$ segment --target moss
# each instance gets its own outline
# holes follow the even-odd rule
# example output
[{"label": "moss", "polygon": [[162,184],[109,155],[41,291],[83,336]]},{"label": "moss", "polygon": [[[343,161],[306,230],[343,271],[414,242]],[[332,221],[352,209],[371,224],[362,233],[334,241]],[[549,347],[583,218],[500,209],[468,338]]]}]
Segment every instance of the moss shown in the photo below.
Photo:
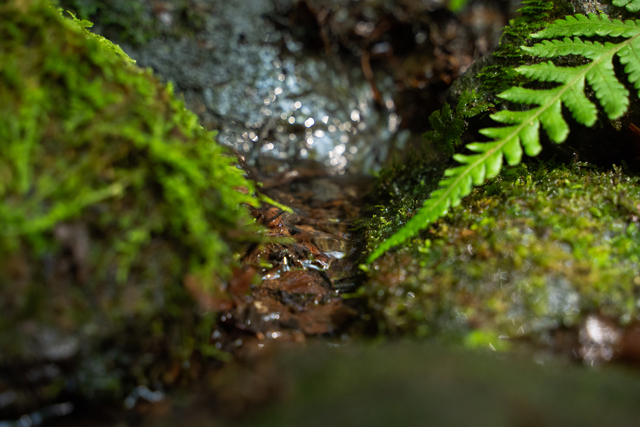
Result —
[{"label": "moss", "polygon": [[[476,190],[445,217],[400,250],[388,254],[368,268],[370,277],[364,293],[382,331],[394,334],[404,334],[452,336],[472,344],[499,336],[538,338],[551,329],[574,324],[586,313],[597,311],[626,323],[637,315],[636,298],[640,252],[636,243],[639,233],[640,181],[625,175],[620,169],[603,171],[582,163],[570,167],[524,166],[506,169],[498,179]],[[414,201],[408,202],[406,196],[397,195],[388,206],[393,208],[378,214],[371,223],[369,243],[388,236],[411,212]],[[425,185],[423,196],[429,193],[429,186]]]},{"label": "moss", "polygon": [[502,92],[513,86],[520,86],[528,81],[525,77],[515,72],[516,67],[525,63],[526,56],[520,47],[529,44],[531,34],[544,27],[546,23],[570,13],[566,4],[549,0],[524,0],[519,11],[519,16],[509,22],[505,28],[498,47],[493,54],[493,63],[483,68],[480,72],[479,77],[482,81],[482,85],[480,91],[495,94]]},{"label": "moss", "polygon": [[434,144],[437,149],[443,154],[447,156],[452,156],[462,141],[461,138],[467,127],[465,119],[476,116],[481,113],[487,111],[493,104],[488,103],[478,98],[478,96],[475,91],[465,92],[461,96],[455,109],[451,108],[448,103],[444,104],[443,108],[432,113],[429,118],[432,130],[425,133],[423,137]]},{"label": "moss", "polygon": [[144,44],[160,32],[152,15],[151,6],[138,1],[102,0],[58,0],[57,3],[65,10],[69,10],[82,19],[100,23],[104,34],[111,38],[134,44]]},{"label": "moss", "polygon": [[[118,47],[82,28],[88,23],[62,17],[46,0],[8,0],[0,5],[0,219],[0,365],[6,367],[16,363],[32,363],[80,357],[107,370],[109,376],[124,376],[116,368],[118,357],[135,366],[138,355],[148,353],[171,360],[186,360],[196,351],[211,353],[206,329],[198,326],[211,321],[211,315],[197,315],[191,298],[182,285],[183,280],[210,293],[220,292],[233,264],[235,250],[246,241],[260,239],[243,204],[256,204],[253,184],[246,180],[227,150],[213,141],[213,134],[201,128],[194,114],[148,71],[138,69]],[[138,364],[139,380],[150,381],[148,368],[157,361],[154,357]],[[66,343],[68,352],[54,353],[52,341]]]},{"label": "moss", "polygon": [[[633,103],[629,114],[616,124],[603,118],[596,127],[587,128],[571,121],[571,135],[561,147],[542,138],[544,164],[525,159],[529,166],[504,169],[500,177],[475,190],[444,218],[431,225],[427,231],[371,266],[362,266],[369,275],[369,282],[361,289],[382,333],[450,336],[470,346],[480,346],[489,342],[495,347],[499,335],[536,340],[558,327],[573,325],[590,312],[599,312],[625,323],[637,317],[640,279],[637,275],[639,253],[634,244],[638,230],[639,182],[611,165],[623,163],[626,170],[638,171],[637,154],[631,151],[637,142],[624,129],[634,129],[637,119]],[[521,86],[525,81],[515,79],[514,67],[528,60],[520,55],[519,46],[532,42],[526,37],[546,22],[575,11],[579,13],[602,11],[615,18],[626,18],[625,10],[596,2],[562,2],[533,0],[525,2],[521,14],[506,29],[496,53],[466,74],[448,93],[462,102],[465,91],[478,90],[478,101],[494,100],[496,93],[512,86]],[[412,159],[408,163],[381,173],[377,191],[381,205],[365,227],[367,252],[377,247],[411,218],[435,188],[446,165]],[[450,152],[458,146],[464,122],[447,107],[433,119],[432,139]],[[560,167],[549,159],[587,160],[607,168],[599,169],[585,163]],[[478,115],[472,120],[468,120],[470,132],[493,125],[481,123],[487,115]]]},{"label": "moss", "polygon": [[[72,12],[81,19],[96,23],[96,32],[118,42],[132,46],[143,46],[153,39],[159,37],[167,37],[174,38],[191,37],[205,26],[204,11],[208,7],[205,3],[192,0],[172,0],[160,2],[151,2],[143,0],[51,0],[63,9]],[[162,20],[163,16],[171,16],[168,22]]]},{"label": "moss", "polygon": [[[372,427],[434,425],[442,427],[463,426],[499,427],[536,425],[543,426],[636,426],[639,413],[636,397],[640,391],[637,372],[610,368],[602,372],[546,362],[543,366],[512,358],[475,351],[462,351],[432,344],[397,342],[380,345],[343,345],[338,348],[323,346],[308,346],[293,354],[278,354],[277,363],[269,372],[276,372],[278,380],[285,384],[286,394],[275,403],[250,415],[235,425],[256,427],[327,426],[345,427],[355,424]],[[236,374],[235,386],[245,385],[244,377]]]}]

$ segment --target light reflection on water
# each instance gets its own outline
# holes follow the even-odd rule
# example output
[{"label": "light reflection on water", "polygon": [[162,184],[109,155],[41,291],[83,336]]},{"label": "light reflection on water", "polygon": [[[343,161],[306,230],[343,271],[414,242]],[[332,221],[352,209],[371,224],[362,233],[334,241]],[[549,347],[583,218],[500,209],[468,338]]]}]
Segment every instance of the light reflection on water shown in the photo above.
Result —
[{"label": "light reflection on water", "polygon": [[[220,141],[245,154],[250,163],[255,161],[258,155],[281,159],[302,159],[309,158],[321,161],[337,173],[342,174],[348,169],[355,172],[375,169],[380,159],[385,158],[387,147],[396,135],[401,118],[393,112],[394,104],[390,97],[386,103],[386,109],[375,109],[373,103],[373,95],[369,85],[359,69],[355,68],[348,73],[338,71],[324,60],[302,57],[296,60],[290,59],[282,61],[276,58],[268,58],[262,65],[266,68],[271,67],[274,74],[263,82],[265,86],[273,85],[257,114],[246,111],[251,119],[244,123],[232,122],[224,123],[219,136]],[[285,74],[279,72],[283,67]]]},{"label": "light reflection on water", "polygon": [[[328,166],[330,171],[340,174],[347,171],[366,172],[377,169],[387,156],[390,146],[401,148],[410,134],[398,132],[402,118],[397,113],[393,98],[398,90],[392,75],[376,74],[374,80],[381,97],[381,105],[376,105],[373,91],[357,55],[343,55],[311,52],[292,36],[286,23],[275,23],[285,19],[279,14],[296,4],[291,0],[244,0],[240,2],[211,0],[211,12],[204,15],[192,37],[156,37],[143,46],[132,46],[122,42],[122,47],[143,67],[151,67],[157,75],[174,82],[177,92],[182,94],[188,107],[199,115],[204,127],[219,131],[218,140],[240,152],[249,164],[255,164],[259,158],[290,162],[303,159],[317,160]],[[175,19],[163,27],[167,31],[182,24]],[[365,22],[358,29],[364,34],[370,31],[372,24]],[[349,15],[346,8],[342,6],[336,13]]]},{"label": "light reflection on water", "polygon": [[[260,155],[278,159],[295,160],[308,158],[320,161],[337,173],[344,173],[347,169],[357,172],[375,169],[386,154],[387,148],[396,135],[401,118],[394,112],[395,105],[391,97],[394,86],[393,78],[382,79],[378,87],[385,96],[385,107],[375,108],[371,89],[357,61],[349,67],[336,58],[314,57],[303,51],[301,44],[292,40],[288,34],[282,33],[267,25],[262,25],[262,30],[266,35],[259,39],[269,41],[260,46],[259,54],[251,57],[253,61],[247,71],[253,73],[252,89],[242,88],[240,82],[209,88],[205,91],[206,106],[221,118],[219,141],[245,154],[245,159],[253,164]],[[233,61],[244,62],[243,56],[237,56]]]}]

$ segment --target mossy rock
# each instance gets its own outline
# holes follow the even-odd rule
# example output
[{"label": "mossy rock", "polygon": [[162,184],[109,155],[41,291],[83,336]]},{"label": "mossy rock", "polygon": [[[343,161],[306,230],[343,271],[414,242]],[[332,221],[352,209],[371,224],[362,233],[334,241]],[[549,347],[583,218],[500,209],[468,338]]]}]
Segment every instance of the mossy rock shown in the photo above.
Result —
[{"label": "mossy rock", "polygon": [[[197,292],[220,293],[233,264],[234,252],[245,242],[258,239],[245,204],[255,204],[254,189],[227,150],[214,142],[212,133],[201,128],[194,114],[148,71],[139,69],[117,46],[87,31],[88,22],[65,18],[45,0],[7,0],[0,7],[0,271],[0,393],[10,388],[18,392],[10,408],[28,408],[38,401],[47,401],[66,387],[69,377],[61,372],[78,372],[73,383],[79,393],[126,392],[119,379],[135,377],[135,382],[148,383],[162,378],[162,370],[153,368],[160,358],[165,363],[184,362],[196,352],[211,354],[208,338],[212,315],[199,313],[182,283],[186,279]],[[54,363],[57,375],[31,375],[25,370]]]},{"label": "mossy rock", "polygon": [[[452,107],[474,91],[473,100],[476,104],[493,104],[488,112],[493,113],[505,109],[515,111],[525,106],[501,99],[497,95],[513,87],[522,87],[534,89],[549,87],[548,83],[535,81],[517,72],[516,67],[546,62],[547,58],[535,58],[523,51],[521,46],[531,46],[542,41],[529,37],[554,21],[569,15],[606,14],[610,19],[629,20],[638,20],[638,14],[599,0],[576,1],[544,0],[523,0],[519,16],[509,22],[494,53],[479,59],[447,90],[447,101]],[[620,64],[615,64],[616,73],[631,95],[628,111],[619,119],[610,120],[604,112],[591,87],[587,85],[586,95],[597,106],[599,112],[596,123],[590,127],[579,124],[565,107],[563,113],[570,130],[567,140],[560,144],[550,141],[545,131],[540,131],[540,142],[543,147],[540,157],[545,159],[578,160],[606,167],[624,162],[636,171],[640,171],[640,133],[637,125],[640,121],[640,105],[637,101],[637,90],[630,84]],[[480,129],[494,127],[497,123],[490,118],[490,114],[473,114],[464,116],[458,113],[453,116],[452,127],[458,126],[464,120],[465,126],[470,132],[463,137],[463,143],[448,143],[444,152],[450,152],[456,147],[458,152],[465,152],[464,145],[470,142],[487,140],[477,135]],[[584,58],[578,55],[554,58],[555,65],[571,67],[584,64]],[[583,40],[595,40],[584,36]]]},{"label": "mossy rock", "polygon": [[[554,167],[543,165],[507,168],[500,177],[475,190],[444,218],[434,223],[417,238],[386,254],[369,267],[369,280],[362,290],[381,331],[392,334],[431,335],[450,337],[470,343],[507,342],[497,336],[538,341],[552,330],[577,324],[588,313],[600,313],[626,324],[638,315],[637,294],[640,283],[640,249],[637,244],[639,233],[640,180],[627,175],[620,169],[603,171],[586,164]],[[422,196],[403,197],[398,194],[388,202],[387,210],[376,215],[369,224],[369,243],[373,246],[392,232],[410,216],[422,198],[428,195],[430,186],[425,183]]]},{"label": "mossy rock", "polygon": [[[496,338],[502,336],[540,341],[545,334],[560,327],[575,325],[588,313],[600,313],[626,324],[637,317],[638,258],[640,253],[636,248],[639,196],[638,180],[629,176],[640,168],[640,158],[637,154],[638,103],[633,101],[628,114],[619,120],[611,121],[602,113],[593,129],[580,125],[567,116],[571,132],[566,142],[560,145],[550,142],[541,130],[542,152],[538,160],[524,159],[528,167],[506,168],[501,177],[475,190],[444,218],[434,223],[421,235],[369,266],[370,280],[362,289],[381,331],[398,334],[453,336],[471,343],[507,342]],[[464,152],[464,144],[456,144],[455,138],[470,142],[478,139],[477,130],[495,125],[485,113],[470,118],[461,107],[499,101],[495,93],[509,87],[536,84],[515,78],[512,67],[535,59],[519,54],[518,45],[535,42],[526,36],[549,20],[571,13],[605,11],[617,18],[629,16],[626,10],[593,2],[567,2],[526,0],[523,13],[506,30],[496,55],[471,71],[451,93],[458,96],[464,90],[478,90],[478,94],[460,97],[461,103],[456,109],[446,108],[432,122],[443,119],[436,131],[426,135],[433,142],[445,141],[444,148]],[[369,224],[367,244],[374,249],[414,215],[435,188],[447,164],[435,166],[414,160],[392,171],[385,172],[378,188],[385,204]],[[558,161],[569,162],[589,160],[572,166],[558,166]],[[625,165],[625,173],[615,165]],[[504,104],[487,108],[506,108]],[[497,74],[491,76],[490,65]]]}]

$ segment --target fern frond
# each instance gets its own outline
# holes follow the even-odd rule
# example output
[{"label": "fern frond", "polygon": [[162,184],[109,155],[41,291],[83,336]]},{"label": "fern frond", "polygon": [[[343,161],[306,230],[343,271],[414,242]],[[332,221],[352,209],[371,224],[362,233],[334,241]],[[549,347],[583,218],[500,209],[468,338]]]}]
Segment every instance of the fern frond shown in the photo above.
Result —
[{"label": "fern frond", "polygon": [[[497,96],[513,103],[527,104],[533,107],[525,111],[514,111],[504,110],[491,115],[492,119],[507,126],[482,129],[480,133],[494,140],[489,142],[475,142],[465,147],[474,154],[457,154],[452,157],[462,165],[445,171],[444,177],[439,183],[439,187],[423,205],[417,214],[402,228],[379,246],[368,258],[369,263],[392,247],[401,243],[415,235],[430,223],[446,214],[447,210],[460,204],[463,197],[469,194],[474,186],[480,185],[500,172],[504,158],[509,165],[515,165],[521,162],[523,149],[530,156],[536,156],[541,150],[539,139],[539,127],[543,127],[551,140],[557,143],[565,141],[569,133],[569,127],[562,115],[562,103],[578,122],[591,127],[597,120],[597,107],[585,96],[585,82],[590,85],[609,120],[617,119],[626,112],[629,104],[629,92],[615,75],[612,62],[613,57],[617,55],[625,66],[625,72],[636,89],[640,89],[640,21],[610,20],[606,15],[570,16],[556,21],[545,29],[531,36],[535,38],[565,37],[561,40],[545,40],[531,47],[522,46],[524,51],[536,57],[551,58],[567,55],[583,56],[587,62],[573,67],[559,67],[550,62],[518,67],[517,72],[535,80],[559,83],[555,88],[540,90],[512,87]],[[623,37],[627,39],[617,43],[586,41],[574,36],[596,36]]]},{"label": "fern frond", "polygon": [[613,0],[612,4],[613,3],[616,6],[622,7],[626,7],[628,11],[632,12],[636,12],[640,10],[640,0]]},{"label": "fern frond", "polygon": [[571,39],[567,38],[561,40],[547,40],[530,47],[526,46],[521,48],[526,52],[533,56],[544,57],[550,58],[569,55],[578,55],[583,56],[589,59],[593,59],[609,51],[609,47],[598,42],[584,41],[578,38]]},{"label": "fern frond", "polygon": [[578,36],[586,36],[590,37],[596,35],[600,36],[623,37],[632,37],[638,33],[640,29],[638,21],[630,20],[623,21],[615,19],[613,21],[604,14],[590,14],[587,16],[580,14],[573,16],[568,16],[563,19],[557,20],[543,30],[531,35],[534,38],[548,38]]},{"label": "fern frond", "polygon": [[639,89],[638,95],[640,96],[640,39],[635,39],[617,53],[621,63],[625,65],[625,73],[627,73],[629,82],[633,84],[636,89]]}]

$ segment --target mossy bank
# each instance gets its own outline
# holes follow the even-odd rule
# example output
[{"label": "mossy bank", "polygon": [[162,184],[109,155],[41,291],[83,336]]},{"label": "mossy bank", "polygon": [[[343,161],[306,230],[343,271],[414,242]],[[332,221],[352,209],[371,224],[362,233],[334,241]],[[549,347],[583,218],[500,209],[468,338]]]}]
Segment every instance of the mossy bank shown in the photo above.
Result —
[{"label": "mossy bank", "polygon": [[[369,267],[369,282],[363,289],[381,331],[392,334],[437,335],[477,345],[505,346],[517,339],[540,341],[557,328],[575,325],[589,313],[601,313],[625,325],[637,317],[640,261],[639,235],[640,182],[618,168],[604,171],[586,164],[563,165],[539,164],[506,169],[497,179],[474,191],[460,205],[404,246],[385,255]],[[369,243],[373,245],[393,231],[411,215],[418,203],[398,195],[388,202],[387,210],[376,215],[369,225]],[[429,185],[416,186],[423,189],[423,198],[428,195]],[[382,190],[393,187],[393,180],[381,186]]]},{"label": "mossy bank", "polygon": [[[618,120],[610,120],[600,112],[595,126],[589,129],[572,120],[568,140],[559,146],[548,139],[541,140],[543,149],[538,159],[526,159],[524,165],[507,169],[462,200],[462,205],[451,210],[419,235],[365,268],[370,280],[362,290],[380,330],[394,334],[436,335],[450,337],[475,345],[507,346],[516,341],[548,342],[553,331],[578,324],[590,314],[605,316],[623,326],[637,320],[640,283],[637,242],[640,187],[634,175],[638,172],[637,137],[632,135],[637,123],[638,99],[634,95],[628,113]],[[625,10],[592,2],[571,3],[530,0],[523,3],[522,14],[510,23],[494,56],[468,72],[459,86],[451,87],[452,97],[460,100],[456,109],[447,107],[430,118],[434,129],[424,136],[444,153],[468,153],[462,141],[476,141],[478,129],[486,127],[489,114],[505,108],[494,95],[510,87],[537,88],[545,84],[513,79],[513,65],[536,63],[536,59],[525,55],[519,46],[534,43],[527,35],[561,14],[605,12],[617,18],[630,16]],[[426,157],[384,172],[379,184],[380,207],[366,228],[369,254],[414,216],[435,189],[444,169],[452,163],[428,161]]]},{"label": "mossy bank", "polygon": [[[196,354],[209,356],[215,352],[208,338],[213,315],[200,312],[182,284],[187,281],[194,292],[220,293],[230,273],[235,251],[243,242],[259,239],[245,205],[254,204],[252,183],[246,180],[230,154],[221,147],[165,85],[147,71],[139,69],[118,47],[84,29],[88,22],[65,18],[46,0],[9,0],[0,5],[0,259],[0,392],[11,390],[12,400],[0,410],[19,414],[41,401],[46,401],[73,386],[75,394],[121,396],[131,385],[178,381],[180,370],[169,376],[161,365],[181,365]],[[120,382],[128,377],[129,386]]]}]

